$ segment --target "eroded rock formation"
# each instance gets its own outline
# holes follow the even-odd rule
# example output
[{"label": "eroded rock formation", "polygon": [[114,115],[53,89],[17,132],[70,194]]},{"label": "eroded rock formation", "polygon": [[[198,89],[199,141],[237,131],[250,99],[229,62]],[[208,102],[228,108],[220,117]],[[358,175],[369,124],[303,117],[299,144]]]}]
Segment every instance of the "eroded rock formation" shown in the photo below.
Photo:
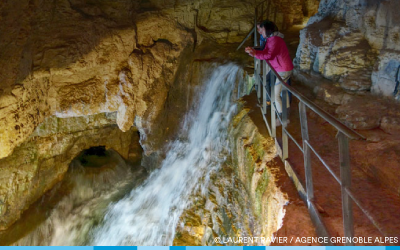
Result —
[{"label": "eroded rock formation", "polygon": [[[393,94],[396,83],[397,72],[400,65],[400,20],[397,12],[400,6],[398,1],[373,1],[361,0],[353,1],[335,0],[333,1],[321,1],[318,13],[311,18],[306,28],[301,31],[300,42],[295,61],[299,70],[298,78],[313,88],[317,98],[324,101],[319,104],[354,130],[359,128],[368,140],[367,146],[360,142],[354,143],[363,145],[354,150],[354,161],[358,163],[362,170],[398,195],[398,173],[399,145],[400,117],[399,106],[393,100]],[[317,73],[318,77],[310,77],[307,73]]]},{"label": "eroded rock formation", "polygon": [[317,72],[329,79],[339,82],[343,89],[354,91],[367,91],[388,96],[393,94],[397,69],[400,64],[400,23],[397,13],[399,2],[395,1],[373,1],[361,0],[353,1],[339,0],[331,1],[323,0],[320,5],[318,13],[310,19],[306,28],[301,31],[301,42],[296,55],[296,63],[300,70]]},{"label": "eroded rock formation", "polygon": [[[316,235],[305,206],[300,200],[279,159],[275,147],[275,139],[265,136],[267,132],[260,113],[256,112],[259,108],[256,104],[256,95],[241,100],[238,114],[234,118],[230,125],[231,157],[223,166],[210,176],[211,180],[206,192],[199,191],[192,198],[191,205],[181,216],[182,226],[178,227],[173,245],[270,245],[272,237],[281,234],[294,236],[303,235]],[[247,242],[246,237],[258,237],[258,242]],[[296,220],[283,225],[284,218],[291,218]],[[292,190],[283,183],[290,183]],[[288,243],[292,245],[303,245],[300,243]],[[240,243],[238,237],[242,238]]]},{"label": "eroded rock formation", "polygon": [[[71,160],[82,150],[95,146],[111,147],[125,157],[138,156],[131,149],[137,147],[136,132],[140,132],[142,146],[147,156],[154,153],[162,156],[160,149],[174,133],[181,117],[189,105],[202,71],[201,60],[216,57],[215,52],[220,50],[219,45],[240,42],[253,26],[254,1],[219,1],[207,0],[178,2],[174,0],[166,1],[133,1],[127,0],[115,1],[63,0],[54,2],[34,0],[2,1],[0,5],[0,131],[0,228],[5,228],[15,221],[26,208],[63,177]],[[304,16],[312,15],[319,0],[296,0],[281,6],[278,19],[289,24],[300,22]],[[229,48],[216,56],[227,59],[234,48]],[[302,6],[299,9],[287,6]],[[196,57],[202,59],[194,63]]]},{"label": "eroded rock formation", "polygon": [[[126,159],[131,158],[135,158],[135,147],[138,148],[138,138],[137,131],[133,126],[128,132],[123,132],[115,125],[116,119],[116,113],[103,114],[65,119],[58,118],[53,116],[45,119],[45,121],[39,125],[29,139],[16,148],[13,154],[0,160],[1,175],[0,180],[0,230],[5,229],[18,218],[25,209],[49,190],[58,182],[62,180],[72,160],[82,151],[89,148],[101,145],[107,148],[112,148]],[[130,144],[136,142],[137,146]],[[130,152],[131,147],[134,151]]]},{"label": "eroded rock formation", "polygon": [[[100,16],[88,17],[76,11],[66,2],[55,7],[52,11],[57,13],[56,18],[51,24],[45,15],[43,23],[39,22],[31,29],[39,29],[39,34],[35,33],[29,38],[26,50],[31,58],[28,63],[15,61],[28,67],[27,72],[2,68],[7,73],[1,74],[4,78],[2,99],[3,113],[1,139],[1,157],[9,155],[15,147],[27,138],[38,124],[47,116],[70,117],[118,111],[117,122],[122,131],[127,131],[132,126],[135,115],[140,116],[151,122],[161,109],[166,95],[166,86],[172,79],[179,64],[177,60],[182,51],[193,39],[190,33],[179,28],[173,20],[160,17],[153,18],[139,17],[135,28],[132,22],[120,24],[116,27],[108,27],[110,21],[105,20]],[[71,27],[66,25],[64,21],[72,18]],[[161,20],[163,27],[156,27]],[[7,48],[8,53],[17,52]],[[85,18],[95,19],[89,22]],[[148,25],[155,26],[151,30]],[[21,76],[25,72],[25,77]]]}]

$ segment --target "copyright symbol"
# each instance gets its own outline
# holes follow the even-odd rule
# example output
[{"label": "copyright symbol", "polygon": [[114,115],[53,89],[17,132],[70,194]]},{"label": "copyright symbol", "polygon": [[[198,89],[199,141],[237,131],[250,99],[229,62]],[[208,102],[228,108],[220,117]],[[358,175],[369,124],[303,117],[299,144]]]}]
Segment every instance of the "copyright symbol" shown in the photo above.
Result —
[{"label": "copyright symbol", "polygon": [[215,243],[221,243],[221,239],[218,237],[217,237],[214,239]]}]

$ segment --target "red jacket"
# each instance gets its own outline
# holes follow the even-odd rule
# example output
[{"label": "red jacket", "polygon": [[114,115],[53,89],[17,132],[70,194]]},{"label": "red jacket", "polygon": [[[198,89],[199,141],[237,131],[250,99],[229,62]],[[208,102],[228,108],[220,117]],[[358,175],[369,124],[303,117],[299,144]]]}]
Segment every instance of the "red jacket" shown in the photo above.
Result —
[{"label": "red jacket", "polygon": [[291,59],[289,53],[288,49],[284,41],[281,37],[277,36],[274,36],[267,38],[266,44],[263,51],[256,51],[255,58],[262,60],[268,60],[273,68],[278,72],[291,71],[294,67]]}]

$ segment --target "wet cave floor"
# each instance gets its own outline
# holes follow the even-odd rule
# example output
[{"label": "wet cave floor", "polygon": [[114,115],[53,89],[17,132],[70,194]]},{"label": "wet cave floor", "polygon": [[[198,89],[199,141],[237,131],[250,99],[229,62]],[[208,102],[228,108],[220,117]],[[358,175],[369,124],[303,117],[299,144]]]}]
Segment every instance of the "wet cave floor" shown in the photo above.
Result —
[{"label": "wet cave floor", "polygon": [[[369,141],[350,141],[352,173],[352,190],[357,196],[363,206],[375,219],[387,236],[400,237],[400,219],[397,214],[400,209],[400,196],[379,179],[365,169],[369,158],[373,157],[376,162],[382,162],[382,168],[389,167],[385,165],[387,159],[384,154],[372,155],[364,149],[377,142]],[[313,154],[312,161],[315,201],[323,220],[331,236],[336,237],[343,236],[341,199],[340,186]],[[32,231],[38,225],[45,221],[49,212],[63,199],[70,196],[73,191],[73,182],[68,175],[78,172],[83,173],[79,167],[75,169],[71,168],[64,181],[51,190],[25,212],[21,219],[6,231],[0,233],[0,245],[7,245],[12,244]],[[275,236],[289,237],[293,236],[306,237],[316,236],[310,223],[306,208],[289,178],[282,178],[279,184],[289,195],[290,199],[282,227]],[[337,175],[340,176],[339,170],[338,143],[335,137],[337,132],[334,128],[311,111],[307,110],[310,142]],[[116,177],[125,175],[125,181],[119,186],[120,190],[112,193],[108,199],[115,201],[127,194],[131,189],[142,182],[147,176],[146,170],[138,166],[128,166],[123,164],[114,171],[108,166],[99,172],[109,173],[114,172]],[[353,203],[355,232],[356,237],[379,237],[383,236],[372,224],[357,206]],[[305,183],[303,161],[303,156],[295,144],[289,139],[289,161],[303,183]],[[244,97],[246,104],[252,111],[250,117],[262,133],[268,134],[263,121],[259,107],[256,101],[256,95],[253,91],[249,96]],[[291,104],[288,130],[299,143],[301,137],[298,110],[298,101],[294,97]],[[317,98],[313,92],[313,89],[298,82],[292,80],[292,86],[330,113],[335,116],[333,107]],[[296,26],[283,32],[293,59],[299,42],[298,34],[301,26]],[[367,137],[379,137],[381,141],[389,140],[400,141],[399,137],[388,135],[378,130],[357,131]],[[87,168],[84,172],[84,179],[90,183],[106,177],[98,174],[99,170],[95,168]],[[276,156],[274,163],[284,174],[284,167],[281,161]],[[115,180],[109,179],[103,187],[99,187],[99,192],[110,187]],[[230,57],[244,59],[243,50],[236,53],[229,54]],[[198,60],[220,61],[220,57],[212,58],[212,54],[207,58],[199,58]],[[278,142],[282,134],[281,128],[277,127],[277,133]],[[364,245],[389,245],[386,243],[373,243]],[[97,195],[95,190],[91,190],[93,196]],[[228,51],[232,51],[233,46],[229,46]],[[249,60],[248,69],[252,68]],[[96,218],[91,223],[96,224]],[[399,166],[392,166],[393,170]]]},{"label": "wet cave floor", "polygon": [[[391,180],[389,176],[398,176],[400,165],[385,152],[379,152],[379,144],[390,144],[400,145],[400,136],[387,134],[378,128],[369,130],[356,130],[366,137],[367,141],[350,141],[350,152],[352,183],[351,189],[358,199],[365,210],[369,212],[383,232],[380,232],[353,201],[354,225],[354,232],[356,237],[373,237],[372,243],[355,245],[391,245],[379,237],[400,237],[400,219],[397,214],[400,209],[400,195],[398,191],[393,189],[385,180]],[[315,155],[311,152],[315,202],[331,237],[343,237],[343,227],[341,193],[340,186]],[[309,135],[311,144],[331,168],[338,177],[340,177],[338,142],[336,136],[337,130],[311,110],[307,109]],[[335,110],[336,106],[319,99],[315,94],[312,86],[316,86],[321,78],[305,74],[310,82],[307,86],[297,81],[292,81],[292,86],[301,93],[336,118]],[[302,153],[294,143],[289,139],[289,161],[305,187],[304,159]],[[301,139],[298,100],[293,98],[290,109],[290,122],[287,129],[302,146]],[[299,42],[299,35],[300,25],[283,32],[293,59]],[[282,128],[277,127],[277,140],[281,143],[282,133]],[[353,109],[364,109],[364,102],[357,105]],[[377,166],[369,167],[370,164],[382,163]],[[377,173],[374,168],[382,168]],[[397,152],[398,146],[391,149]],[[395,108],[396,104],[388,104]]]},{"label": "wet cave floor", "polygon": [[[362,206],[373,217],[381,231],[379,231],[353,201],[354,225],[355,237],[372,237],[372,243],[360,244],[355,245],[390,245],[390,242],[385,242],[384,236],[393,237],[400,237],[400,219],[397,215],[400,210],[400,195],[398,191],[393,189],[389,182],[397,178],[400,168],[400,164],[387,152],[382,152],[383,148],[379,151],[380,145],[400,145],[400,136],[388,134],[379,129],[358,130],[356,131],[366,137],[367,141],[350,141],[350,150],[352,182],[351,190],[359,200]],[[311,152],[315,202],[331,237],[343,237],[343,227],[341,193],[340,186],[315,155]],[[340,177],[338,145],[336,136],[337,130],[311,110],[307,109],[309,135],[311,144],[331,168],[336,175]],[[338,117],[335,111],[338,105],[332,105],[321,99],[314,92],[314,87],[320,85],[321,76],[301,72],[302,80],[307,79],[307,84],[301,83],[296,77],[292,78],[292,86],[301,93],[333,116]],[[305,187],[304,159],[302,153],[294,143],[289,139],[289,161]],[[288,130],[301,146],[301,139],[298,100],[294,97],[291,103]],[[295,58],[297,48],[299,44],[299,32],[303,27],[298,25],[282,32],[292,58]],[[260,117],[257,126],[265,127],[259,105],[253,105],[254,113],[260,113]],[[380,97],[378,101],[392,108],[399,106]],[[284,223],[283,228],[275,236],[288,236],[286,227],[288,223]],[[281,144],[282,128],[277,127],[277,140]],[[354,107],[354,109],[364,109],[365,103],[369,101],[365,100]],[[252,62],[247,67],[249,75],[253,73]],[[247,99],[257,99],[254,91]],[[399,150],[399,146],[393,146],[394,153]],[[292,222],[295,226],[297,221],[292,218]],[[266,116],[270,121],[270,112]],[[368,94],[363,98],[368,99]],[[335,84],[333,81],[327,84]],[[375,163],[381,163],[377,167]],[[285,216],[285,220],[291,219]],[[335,245],[343,245],[341,242]]]}]

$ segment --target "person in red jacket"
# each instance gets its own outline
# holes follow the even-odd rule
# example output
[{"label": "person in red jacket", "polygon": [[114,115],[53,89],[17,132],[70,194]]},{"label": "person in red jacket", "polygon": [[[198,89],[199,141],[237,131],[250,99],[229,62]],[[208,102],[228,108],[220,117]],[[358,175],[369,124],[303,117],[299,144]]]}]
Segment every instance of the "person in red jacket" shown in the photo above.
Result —
[{"label": "person in red jacket", "polygon": [[[276,26],[273,22],[269,21],[264,21],[260,26],[260,32],[263,37],[266,38],[266,44],[263,50],[258,51],[251,47],[247,47],[245,50],[249,55],[261,60],[268,60],[270,64],[277,72],[286,83],[292,74],[293,66],[292,60],[290,57],[288,49],[284,40],[283,39],[283,34],[279,33]],[[279,113],[282,113],[282,100],[280,96],[281,95],[282,85],[278,79],[276,79],[275,86],[275,99],[276,107]]]}]

